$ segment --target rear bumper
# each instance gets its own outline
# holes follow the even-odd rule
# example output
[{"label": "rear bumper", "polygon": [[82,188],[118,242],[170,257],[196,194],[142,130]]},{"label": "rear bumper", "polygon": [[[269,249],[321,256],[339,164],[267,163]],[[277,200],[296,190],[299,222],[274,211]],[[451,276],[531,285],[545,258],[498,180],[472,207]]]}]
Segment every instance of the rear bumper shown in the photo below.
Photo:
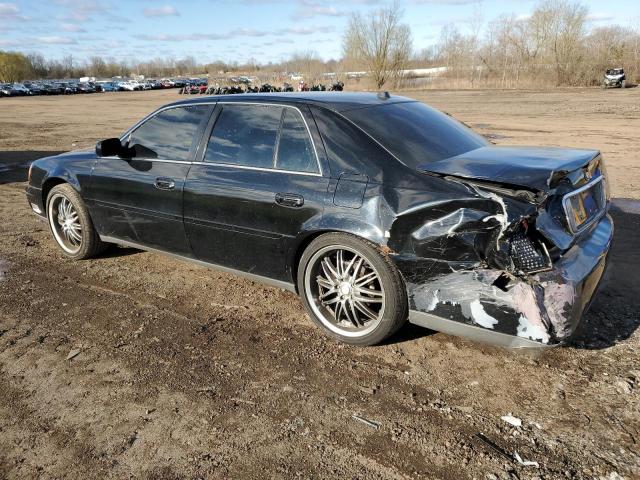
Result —
[{"label": "rear bumper", "polygon": [[487,269],[455,271],[426,280],[422,283],[406,283],[410,305],[409,321],[414,324],[492,344],[516,348],[529,347],[541,348],[561,344],[573,334],[596,292],[607,263],[607,256],[613,236],[613,222],[608,214],[601,219],[588,235],[575,244],[554,265],[553,270],[530,276],[526,280],[510,276],[507,284],[493,284],[505,272]]}]

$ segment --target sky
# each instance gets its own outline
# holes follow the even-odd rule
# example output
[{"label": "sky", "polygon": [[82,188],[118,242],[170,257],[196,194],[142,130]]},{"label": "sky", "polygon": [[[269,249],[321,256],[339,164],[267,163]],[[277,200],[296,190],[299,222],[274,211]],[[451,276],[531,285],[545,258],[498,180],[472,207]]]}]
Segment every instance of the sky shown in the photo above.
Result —
[{"label": "sky", "polygon": [[[385,5],[384,0],[344,0],[337,2],[326,0],[191,0],[184,1],[142,0],[27,0],[7,2],[0,1],[0,49],[42,54],[48,59],[59,59],[70,54],[80,61],[96,55],[117,60],[149,60],[155,58],[181,58],[191,54],[200,64],[217,60],[245,62],[253,58],[260,63],[277,62],[285,59],[292,53],[313,50],[326,60],[340,57],[342,36],[352,12],[365,13]],[[414,48],[418,50],[436,44],[443,25],[454,24],[464,33],[469,31],[472,21],[478,15],[483,25],[503,14],[524,18],[536,5],[536,0],[405,0],[399,2],[404,11],[404,21],[412,28]],[[590,12],[589,23],[590,27],[612,24],[631,26],[640,25],[640,0],[583,0]]]}]

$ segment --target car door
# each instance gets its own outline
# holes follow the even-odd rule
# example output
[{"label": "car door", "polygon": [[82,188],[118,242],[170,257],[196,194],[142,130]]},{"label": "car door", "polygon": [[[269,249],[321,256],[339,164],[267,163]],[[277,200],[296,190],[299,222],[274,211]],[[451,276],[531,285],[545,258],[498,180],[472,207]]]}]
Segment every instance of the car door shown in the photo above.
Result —
[{"label": "car door", "polygon": [[97,229],[102,235],[184,255],[191,255],[186,237],[182,216],[182,199],[184,183],[199,141],[212,109],[212,104],[174,106],[161,110],[144,121],[125,136],[132,158],[108,157],[99,158],[93,170],[89,195],[92,206],[92,217]]},{"label": "car door", "polygon": [[308,124],[310,119],[308,109],[281,105],[231,103],[218,103],[205,135],[199,155],[200,162],[194,164],[187,177],[184,193],[184,211],[185,227],[195,256],[200,260],[276,280],[291,281],[291,276],[286,267],[288,256],[297,236],[304,230],[321,221],[328,180],[323,174]]}]

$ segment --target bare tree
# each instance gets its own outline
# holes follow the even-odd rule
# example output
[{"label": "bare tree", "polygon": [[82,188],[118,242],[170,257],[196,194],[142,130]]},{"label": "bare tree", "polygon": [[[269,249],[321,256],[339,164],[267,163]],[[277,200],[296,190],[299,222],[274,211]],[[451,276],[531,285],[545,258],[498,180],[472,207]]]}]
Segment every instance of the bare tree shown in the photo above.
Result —
[{"label": "bare tree", "polygon": [[400,77],[402,71],[408,64],[412,50],[412,40],[411,31],[408,25],[401,23],[402,11],[397,3],[388,7],[380,9],[365,16],[358,13],[352,14],[343,41],[343,53],[346,58],[352,61],[357,65],[362,65],[370,74],[379,90],[388,80]]},{"label": "bare tree", "polygon": [[552,54],[556,72],[556,81],[558,85],[574,83],[577,64],[581,61],[582,50],[585,33],[585,27],[588,11],[587,7],[578,2],[572,3],[567,0],[546,0],[534,11],[532,18],[541,17],[540,22],[544,30],[544,35],[548,43],[548,48]]},{"label": "bare tree", "polygon": [[290,58],[286,63],[286,71],[301,73],[304,79],[307,83],[313,83],[317,81],[325,69],[322,60],[316,51],[307,51],[293,53]]}]

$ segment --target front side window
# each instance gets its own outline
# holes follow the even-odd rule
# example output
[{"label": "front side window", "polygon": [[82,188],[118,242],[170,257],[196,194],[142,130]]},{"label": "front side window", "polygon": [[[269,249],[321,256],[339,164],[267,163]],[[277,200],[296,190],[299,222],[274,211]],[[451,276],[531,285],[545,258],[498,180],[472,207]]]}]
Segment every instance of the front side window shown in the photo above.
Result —
[{"label": "front side window", "polygon": [[206,162],[308,173],[318,173],[319,171],[312,142],[301,114],[294,108],[271,105],[227,105],[223,106],[211,134],[205,155]]},{"label": "front side window", "polygon": [[211,162],[265,168],[272,168],[274,163],[274,156],[279,128],[282,115],[282,107],[250,105],[224,105],[210,137],[204,161]]},{"label": "front side window", "polygon": [[190,106],[171,108],[160,112],[146,121],[131,134],[128,145],[132,150],[135,158],[163,159],[181,161],[188,161],[190,157],[190,152],[197,139],[197,133],[200,127],[207,117],[209,106],[205,105]]}]

